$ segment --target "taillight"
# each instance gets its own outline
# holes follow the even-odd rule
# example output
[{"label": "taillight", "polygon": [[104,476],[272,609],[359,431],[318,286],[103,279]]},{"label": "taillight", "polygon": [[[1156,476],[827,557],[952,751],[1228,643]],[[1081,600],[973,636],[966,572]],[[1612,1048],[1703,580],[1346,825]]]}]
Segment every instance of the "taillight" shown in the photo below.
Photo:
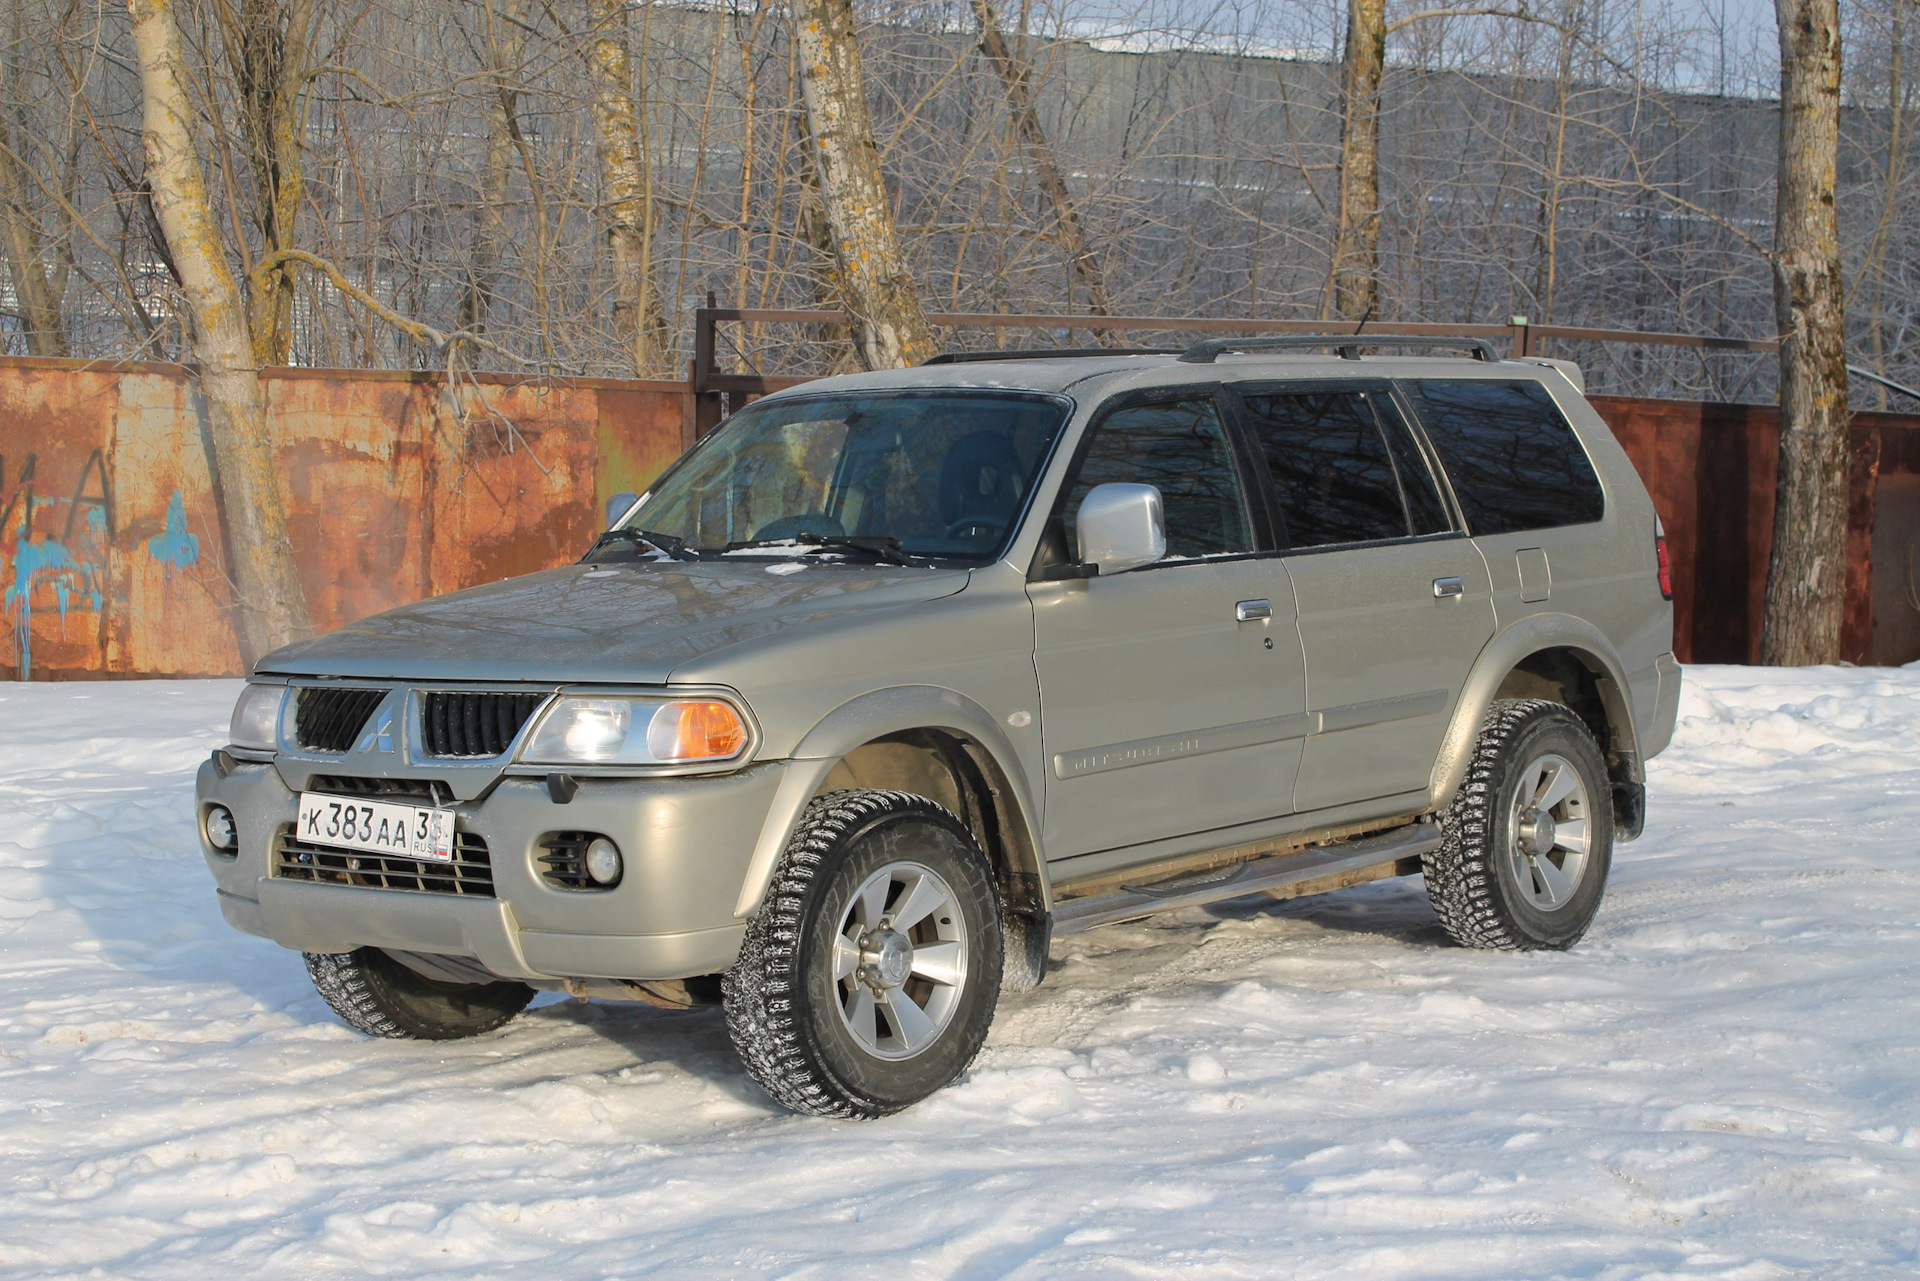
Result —
[{"label": "taillight", "polygon": [[1663,598],[1670,601],[1673,597],[1672,572],[1667,540],[1662,523],[1656,520],[1656,548],[1658,585]]}]

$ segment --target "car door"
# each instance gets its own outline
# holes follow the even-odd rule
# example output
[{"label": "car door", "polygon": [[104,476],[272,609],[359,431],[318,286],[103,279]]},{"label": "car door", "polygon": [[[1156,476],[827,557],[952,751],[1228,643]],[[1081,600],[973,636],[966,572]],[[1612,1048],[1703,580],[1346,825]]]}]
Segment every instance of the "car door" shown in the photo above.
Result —
[{"label": "car door", "polygon": [[1284,537],[1306,667],[1309,711],[1317,718],[1316,732],[1304,743],[1294,802],[1301,811],[1387,798],[1412,806],[1425,796],[1437,751],[1472,665],[1493,633],[1494,617],[1486,564],[1443,503],[1428,456],[1407,425],[1388,384],[1345,381],[1319,385],[1240,386],[1234,396],[1265,467],[1276,533]]},{"label": "car door", "polygon": [[1080,502],[1095,485],[1113,482],[1152,484],[1162,491],[1169,549],[1163,562],[1127,573],[1072,581],[1031,583],[1047,774],[1043,839],[1050,860],[1077,856],[1289,813],[1304,728],[1304,675],[1287,572],[1276,557],[1258,557],[1265,510],[1248,502],[1247,469],[1212,390],[1183,389],[1111,405],[1085,437],[1048,533],[1075,562],[1074,519]]},{"label": "car door", "polygon": [[1646,596],[1645,572],[1623,572],[1616,543],[1596,535],[1592,526],[1606,516],[1605,498],[1594,466],[1563,411],[1540,381],[1453,378],[1406,380],[1399,383],[1447,475],[1469,531],[1489,567],[1496,613],[1505,627],[1525,615],[1558,609],[1587,619],[1633,615]]}]

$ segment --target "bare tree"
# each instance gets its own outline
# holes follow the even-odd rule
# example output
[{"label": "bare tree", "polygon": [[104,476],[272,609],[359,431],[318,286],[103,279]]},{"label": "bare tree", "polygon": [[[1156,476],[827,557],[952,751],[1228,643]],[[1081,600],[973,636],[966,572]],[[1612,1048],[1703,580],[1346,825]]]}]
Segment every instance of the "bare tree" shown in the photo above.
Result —
[{"label": "bare tree", "polygon": [[1845,595],[1850,448],[1844,307],[1836,201],[1842,54],[1837,0],[1776,0],[1781,52],[1779,168],[1772,267],[1780,349],[1780,451],[1774,525],[1761,644],[1762,663],[1782,665],[1835,662],[1839,657]]},{"label": "bare tree", "polygon": [[593,92],[592,118],[601,174],[608,240],[615,272],[614,327],[630,351],[634,377],[647,377],[671,370],[674,359],[651,269],[653,208],[650,174],[641,146],[634,102],[625,0],[588,0],[591,27],[587,61]]},{"label": "bare tree", "polygon": [[241,291],[226,259],[194,141],[196,117],[186,91],[186,57],[170,5],[164,0],[127,0],[142,90],[145,167],[154,207],[191,314],[199,381],[208,400],[218,494],[223,498],[237,597],[240,648],[248,665],[268,651],[310,633],[311,625],[292,550]]},{"label": "bare tree", "polygon": [[834,244],[839,291],[854,321],[856,351],[867,368],[889,368],[917,364],[937,351],[900,240],[881,172],[850,0],[792,0],[791,17],[822,203]]},{"label": "bare tree", "polygon": [[1322,316],[1335,315],[1358,321],[1377,311],[1380,226],[1379,161],[1380,86],[1384,71],[1387,30],[1385,0],[1348,0],[1348,20],[1342,60],[1341,87],[1342,116],[1338,200],[1334,246]]},{"label": "bare tree", "polygon": [[[1621,6],[1580,0],[1388,4],[1378,79],[1342,93],[1344,0],[1262,8],[1256,30],[1236,29],[1231,5],[1184,33],[1108,25],[1087,0],[987,1],[995,41],[968,7],[861,6],[858,59],[867,117],[868,178],[825,185],[813,153],[860,155],[860,144],[805,141],[806,98],[830,68],[772,0],[627,0],[623,22],[642,211],[625,215],[598,142],[588,0],[209,0],[177,8],[201,158],[225,257],[292,363],[433,368],[445,361],[427,331],[458,340],[461,364],[620,376],[636,368],[611,231],[639,227],[659,321],[652,353],[686,345],[690,303],[711,293],[741,305],[875,308],[879,282],[907,280],[926,307],[1009,312],[1100,308],[1077,262],[1096,266],[1114,313],[1359,317],[1478,322],[1520,311],[1563,324],[1749,334],[1775,332],[1770,247],[1777,154],[1777,50],[1714,70],[1715,40],[1686,6]],[[119,5],[90,0],[0,0],[12,190],[0,208],[0,346],[31,354],[58,309],[67,352],[81,357],[185,356],[185,299],[146,193],[131,29]],[[1860,359],[1876,346],[1890,378],[1920,380],[1920,230],[1909,0],[1849,0],[1839,199],[1863,216],[1842,220],[1840,242]],[[1771,400],[1776,362],[1732,355],[1560,344],[1606,392]],[[725,360],[769,371],[821,371],[872,358],[867,321],[851,333],[773,324],[725,331]],[[296,9],[312,14],[304,50],[238,58],[249,13],[287,23]],[[850,205],[892,221],[892,249],[847,275],[843,232]],[[1050,344],[1059,330],[943,334],[957,344]],[[284,77],[305,66],[296,98],[248,90]],[[1329,265],[1345,260],[1348,302],[1338,302]],[[282,121],[279,131],[250,132],[249,112]]]},{"label": "bare tree", "polygon": [[[211,6],[234,91],[247,172],[252,179],[248,209],[265,256],[295,247],[295,230],[305,199],[305,103],[316,73],[310,59],[317,18],[314,0],[213,0]],[[255,365],[285,365],[289,359],[295,279],[291,263],[261,274],[249,291],[249,325]]]},{"label": "bare tree", "polygon": [[[1092,315],[1113,315],[1112,304],[1100,262],[1084,233],[1079,210],[1068,188],[1036,108],[1029,65],[1010,48],[991,0],[971,0],[981,42],[981,49],[1002,82],[1009,118],[1037,173],[1039,184],[1052,212],[1059,245],[1085,295],[1085,310]],[[1116,341],[1112,330],[1095,331],[1103,344]]]},{"label": "bare tree", "polygon": [[[22,4],[15,0],[6,13],[4,47],[0,47],[0,232],[4,232],[9,273],[29,351],[36,356],[55,357],[66,355],[64,297],[73,262],[68,233],[48,236],[40,210],[50,204],[37,188],[52,177],[69,202],[79,175],[79,136],[70,117],[61,136],[31,140],[34,131],[27,109],[32,96],[25,82],[35,69],[26,62],[31,48]],[[37,180],[28,173],[34,162],[26,157],[36,156],[45,175]],[[56,212],[55,228],[66,225]]]},{"label": "bare tree", "polygon": [[456,322],[458,328],[483,335],[501,285],[500,266],[508,241],[506,217],[515,158],[524,141],[519,125],[521,64],[527,33],[526,14],[530,0],[482,0],[479,38],[485,67],[482,92],[486,144],[478,205],[475,212],[467,275]]}]

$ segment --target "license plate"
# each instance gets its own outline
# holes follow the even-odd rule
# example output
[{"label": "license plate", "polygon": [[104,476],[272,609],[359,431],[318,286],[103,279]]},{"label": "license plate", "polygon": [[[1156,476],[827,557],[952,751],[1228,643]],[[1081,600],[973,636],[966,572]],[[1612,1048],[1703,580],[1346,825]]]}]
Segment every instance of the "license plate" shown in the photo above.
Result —
[{"label": "license plate", "polygon": [[297,838],[306,842],[423,861],[451,862],[453,858],[454,813],[450,810],[302,792],[298,809]]}]

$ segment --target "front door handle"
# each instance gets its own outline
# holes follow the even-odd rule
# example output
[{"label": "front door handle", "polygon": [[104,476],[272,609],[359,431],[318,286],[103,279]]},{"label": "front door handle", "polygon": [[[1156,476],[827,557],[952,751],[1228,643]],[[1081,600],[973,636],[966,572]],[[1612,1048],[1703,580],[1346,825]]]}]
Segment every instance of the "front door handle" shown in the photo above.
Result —
[{"label": "front door handle", "polygon": [[1436,599],[1444,599],[1463,596],[1465,588],[1462,578],[1457,576],[1449,576],[1435,579],[1432,585],[1433,594]]},{"label": "front door handle", "polygon": [[1235,608],[1235,617],[1238,622],[1266,620],[1273,618],[1273,610],[1269,599],[1255,599],[1237,602]]}]

